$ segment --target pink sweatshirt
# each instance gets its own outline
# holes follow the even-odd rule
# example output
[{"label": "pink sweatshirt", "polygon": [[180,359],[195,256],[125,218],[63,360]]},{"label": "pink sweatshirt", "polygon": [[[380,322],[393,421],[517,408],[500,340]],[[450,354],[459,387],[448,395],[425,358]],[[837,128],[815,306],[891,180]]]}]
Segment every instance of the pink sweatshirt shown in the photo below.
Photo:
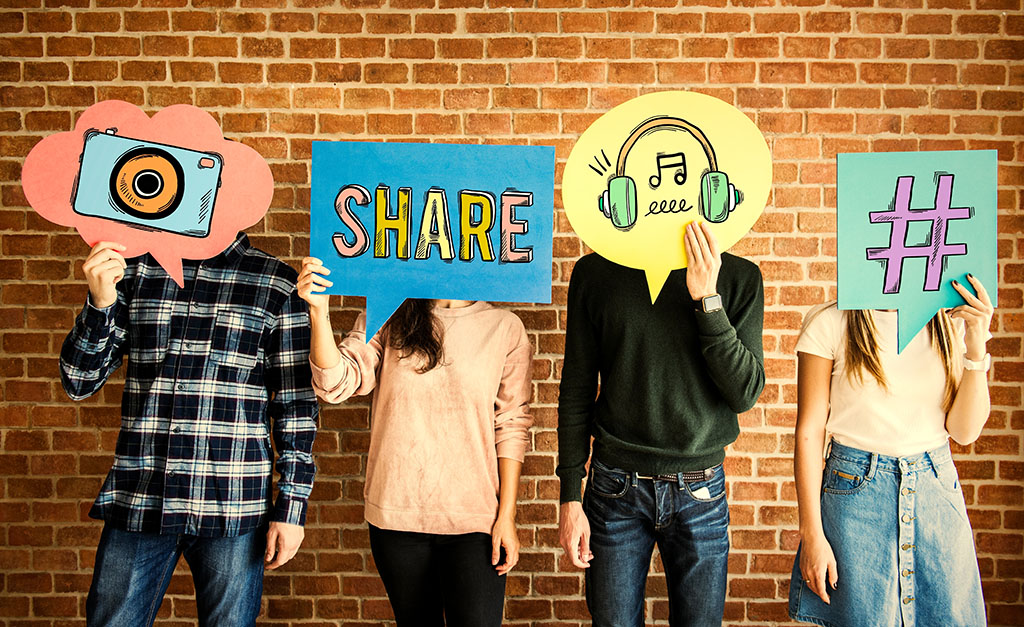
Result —
[{"label": "pink sweatshirt", "polygon": [[415,371],[421,362],[418,356],[400,360],[398,351],[382,344],[378,333],[365,343],[365,315],[359,316],[352,331],[340,342],[341,362],[333,368],[322,369],[312,364],[314,387],[319,397],[332,404],[372,392],[371,435],[364,492],[366,521],[384,529],[442,534],[489,533],[497,515],[499,483],[497,457],[504,457],[522,461],[529,441],[532,349],[521,321],[512,313],[480,300],[464,308],[433,310],[444,326],[444,364],[422,374]]}]

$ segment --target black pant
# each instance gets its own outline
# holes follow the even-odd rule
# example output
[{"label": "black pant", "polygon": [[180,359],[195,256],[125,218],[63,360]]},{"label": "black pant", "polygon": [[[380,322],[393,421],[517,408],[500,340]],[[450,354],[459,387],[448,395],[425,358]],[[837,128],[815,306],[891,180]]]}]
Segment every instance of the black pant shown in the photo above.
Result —
[{"label": "black pant", "polygon": [[375,562],[388,594],[398,627],[483,627],[501,626],[506,577],[498,575],[491,561],[491,536],[484,533],[449,535],[396,531],[377,528],[371,524],[369,528],[370,545]]}]

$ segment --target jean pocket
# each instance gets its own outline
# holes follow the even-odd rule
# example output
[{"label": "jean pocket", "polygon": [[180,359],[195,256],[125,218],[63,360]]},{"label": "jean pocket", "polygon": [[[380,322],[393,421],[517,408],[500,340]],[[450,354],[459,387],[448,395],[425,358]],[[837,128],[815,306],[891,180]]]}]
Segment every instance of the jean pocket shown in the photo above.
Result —
[{"label": "jean pocket", "polygon": [[711,502],[716,501],[724,497],[726,492],[726,485],[724,471],[721,465],[715,468],[714,473],[711,478],[705,480],[689,482],[684,482],[684,489],[693,500],[701,502]]},{"label": "jean pocket", "polygon": [[618,499],[625,495],[630,485],[629,476],[625,471],[609,468],[595,461],[591,462],[590,475],[587,485],[587,491],[598,497]]},{"label": "jean pocket", "polygon": [[961,486],[958,473],[952,461],[941,463],[935,466],[936,481],[938,482],[942,496],[963,520],[969,520],[966,509],[966,505]]},{"label": "jean pocket", "polygon": [[245,310],[227,308],[217,311],[212,334],[210,358],[219,365],[240,369],[252,370],[258,362],[263,325],[263,317]]},{"label": "jean pocket", "polygon": [[853,463],[841,461],[831,457],[826,464],[823,482],[823,491],[830,494],[839,495],[848,495],[857,493],[864,489],[868,483],[863,466]]}]

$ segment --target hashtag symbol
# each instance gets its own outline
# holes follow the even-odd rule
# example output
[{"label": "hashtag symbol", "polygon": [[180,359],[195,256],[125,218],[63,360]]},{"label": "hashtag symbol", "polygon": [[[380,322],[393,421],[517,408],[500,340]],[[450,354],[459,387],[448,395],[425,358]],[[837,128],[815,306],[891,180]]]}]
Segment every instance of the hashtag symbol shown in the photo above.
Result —
[{"label": "hashtag symbol", "polygon": [[[967,254],[967,246],[963,243],[946,243],[948,220],[971,218],[973,211],[971,207],[951,208],[951,195],[954,176],[950,174],[939,174],[937,178],[937,187],[934,207],[926,209],[910,209],[911,194],[914,177],[908,176],[898,177],[894,201],[888,210],[869,213],[870,223],[889,223],[891,227],[889,247],[883,248],[866,248],[867,259],[882,261],[885,268],[883,294],[899,293],[904,259],[926,257],[926,272],[924,288],[927,292],[938,290],[941,282],[941,276],[947,262],[947,257]],[[907,246],[906,238],[909,222],[926,221],[931,222],[930,239],[923,245]]]}]

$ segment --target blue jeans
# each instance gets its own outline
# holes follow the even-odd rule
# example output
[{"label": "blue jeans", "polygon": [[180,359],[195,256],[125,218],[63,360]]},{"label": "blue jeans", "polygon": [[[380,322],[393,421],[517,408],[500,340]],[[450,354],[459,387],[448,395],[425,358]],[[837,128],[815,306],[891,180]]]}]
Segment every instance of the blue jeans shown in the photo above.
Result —
[{"label": "blue jeans", "polygon": [[93,576],[86,607],[88,625],[99,627],[147,627],[152,625],[179,558],[183,555],[192,573],[196,591],[199,625],[220,627],[253,626],[260,609],[266,532],[262,528],[238,537],[210,538],[185,535],[166,535],[121,531],[107,524],[103,530],[97,552]]},{"label": "blue jeans", "polygon": [[725,493],[725,476],[721,465],[709,470],[707,479],[698,481],[641,479],[635,473],[608,467],[593,459],[583,503],[591,528],[590,548],[594,555],[586,574],[586,600],[595,627],[643,627],[645,586],[654,546],[658,546],[665,572],[669,601],[670,624],[674,626],[700,627],[721,625],[724,611],[729,546],[728,531],[729,513]]}]

